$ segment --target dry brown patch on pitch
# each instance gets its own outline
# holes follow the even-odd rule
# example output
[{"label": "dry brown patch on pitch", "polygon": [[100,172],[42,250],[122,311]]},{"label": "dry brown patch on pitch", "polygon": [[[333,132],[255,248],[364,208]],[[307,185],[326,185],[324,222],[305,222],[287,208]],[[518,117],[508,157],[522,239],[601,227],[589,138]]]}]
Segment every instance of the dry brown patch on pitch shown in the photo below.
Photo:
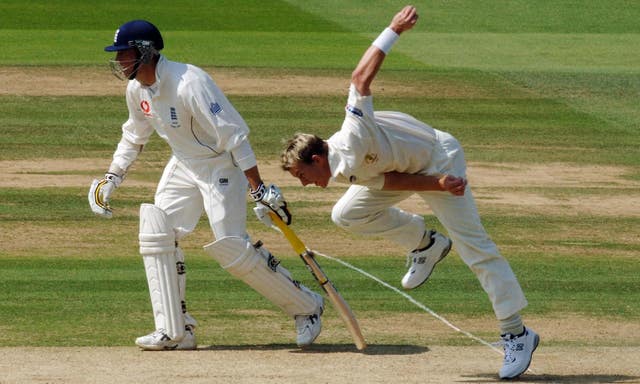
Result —
[{"label": "dry brown patch on pitch", "polygon": [[[126,88],[126,82],[117,80],[106,66],[104,68],[88,67],[59,68],[55,67],[0,67],[0,82],[4,84],[0,91],[0,95],[43,96],[123,96]],[[312,76],[260,73],[224,68],[209,69],[207,72],[211,73],[217,84],[229,95],[309,95],[342,94],[346,96],[349,83],[349,79],[330,76]],[[398,92],[407,92],[401,88]]]},{"label": "dry brown patch on pitch", "polygon": [[[126,82],[115,79],[107,65],[103,67],[14,67],[9,66],[0,68],[0,82],[3,86],[0,90],[0,95],[38,96],[124,96]],[[296,96],[342,95],[346,97],[350,81],[348,74],[329,74],[325,71],[316,73],[304,72],[226,68],[222,67],[218,68],[205,67],[204,69],[211,75],[222,90],[229,95],[264,96]],[[427,98],[489,98],[502,96],[491,93],[486,89],[462,82],[453,82],[436,79],[413,82],[407,79],[397,80],[380,76],[374,85],[377,95],[400,96],[421,96]]]},{"label": "dry brown patch on pitch", "polygon": [[[43,159],[21,160],[8,160],[0,161],[0,172],[3,176],[0,180],[0,188],[32,188],[55,187],[77,187],[84,186],[88,189],[93,178],[101,178],[110,165],[111,159],[79,158],[71,159]],[[137,186],[151,186],[155,187],[155,183],[140,181],[133,178],[126,181],[126,185]]]},{"label": "dry brown patch on pitch", "polygon": [[[494,349],[466,338],[427,314],[387,315],[375,319],[359,318],[369,346],[363,353],[356,351],[343,326],[337,319],[328,318],[322,333],[312,347],[301,351],[292,344],[249,343],[243,344],[200,345],[198,351],[162,352],[142,352],[134,347],[30,347],[0,348],[0,366],[3,383],[106,383],[175,382],[212,383],[275,383],[328,382],[339,384],[355,383],[438,383],[467,382],[500,383],[497,375],[502,359],[498,346]],[[626,321],[570,316],[559,319],[525,316],[525,321],[541,335],[541,341],[529,370],[517,382],[526,383],[555,382],[565,383],[638,382],[640,378],[637,356],[639,325]],[[491,342],[497,340],[496,321],[488,317],[450,320],[462,329]],[[224,339],[224,327],[202,325],[200,335],[215,331]],[[275,325],[266,324],[265,333],[283,334],[286,330],[277,328],[282,323],[274,318]],[[451,345],[454,338],[461,338],[459,346],[440,345],[440,339]],[[167,358],[182,369],[166,370]],[[256,313],[256,315],[269,318],[271,313]],[[255,321],[245,325],[251,329],[256,328]]]},{"label": "dry brown patch on pitch", "polygon": [[[640,215],[640,183],[625,177],[634,170],[625,167],[577,165],[560,163],[538,164],[518,164],[471,162],[468,167],[468,177],[477,201],[481,208],[488,206],[513,212],[568,215],[586,215],[631,217]],[[273,180],[282,186],[300,186],[299,181],[280,169],[277,164],[272,163],[261,166],[261,172],[267,180]],[[431,214],[429,206],[419,197],[413,196],[399,204],[400,208],[423,214]],[[319,196],[322,202],[316,210],[326,210],[325,202],[336,202],[347,187],[335,183],[333,188],[329,188]],[[309,200],[308,195],[318,192],[307,192],[305,187],[301,192],[287,192],[290,201]],[[591,194],[587,191],[600,188],[624,191],[628,190],[637,192],[621,193],[613,195]],[[555,197],[543,192],[543,190],[566,190],[559,196]]]},{"label": "dry brown patch on pitch", "polygon": [[[524,310],[523,317],[525,323],[541,335],[544,343],[560,345],[568,343],[584,346],[599,346],[640,345],[640,325],[637,321],[608,318],[597,318],[574,314],[565,314],[560,318],[545,316],[528,316]],[[359,319],[362,330],[369,342],[380,343],[390,340],[401,341],[405,340],[426,345],[451,345],[453,341],[468,345],[482,345],[480,342],[456,330],[427,312],[393,315],[385,312],[378,315],[368,312],[367,317]],[[441,313],[437,313],[453,326],[488,343],[500,341],[497,319],[490,313],[472,318]],[[421,298],[428,294],[428,285],[417,291],[408,292],[412,297],[429,308],[428,298]],[[398,295],[396,300],[406,300]]]},{"label": "dry brown patch on pitch", "polygon": [[4,85],[0,90],[0,95],[39,96],[86,96],[109,95],[124,95],[127,83],[117,80],[111,73],[106,64],[104,68],[82,67],[0,67],[0,82]]},{"label": "dry brown patch on pitch", "polygon": [[[470,163],[469,174],[481,212],[488,209],[508,213],[533,214],[592,215],[628,217],[640,215],[640,192],[606,196],[581,193],[581,188],[593,188],[602,185],[606,188],[638,188],[639,182],[625,179],[626,169],[618,167],[581,166],[562,164],[534,165],[513,164]],[[110,160],[80,159],[43,159],[36,160],[0,161],[0,188],[80,187],[88,190],[91,180],[102,175]],[[306,242],[308,247],[337,257],[369,255],[375,250],[376,255],[398,255],[398,264],[403,263],[405,250],[392,242],[378,238],[355,236],[339,228],[320,231],[316,228],[295,227],[299,236]],[[264,161],[260,168],[264,180],[275,183],[284,189],[285,195],[295,210],[294,218],[320,214],[329,219],[333,204],[342,196],[347,186],[337,185],[324,190],[316,187],[299,188],[299,181],[280,169],[276,161]],[[25,244],[43,251],[52,246],[51,238],[56,238],[60,254],[82,254],[82,248],[65,249],[74,238],[82,238],[90,243],[100,235],[90,228],[64,230],[58,227],[51,233],[37,225],[22,224],[19,228],[9,227],[4,229],[6,237],[2,247],[11,252],[20,253]],[[567,236],[596,242],[608,240],[590,229],[568,228],[557,235],[559,243],[549,247],[552,252],[571,252],[576,245],[560,243]],[[263,240],[276,255],[293,255],[289,246],[273,231],[259,229],[252,232],[252,238]],[[402,208],[425,215],[432,214],[428,204],[414,195],[398,205]],[[155,188],[155,181],[137,180],[135,166],[129,177],[117,192],[121,197],[128,192],[127,186]],[[196,248],[212,240],[209,229],[191,234],[184,245],[193,244]],[[545,194],[544,190],[555,188],[576,189],[575,194],[565,194],[558,198]],[[581,251],[585,256],[601,254],[603,250],[581,245]],[[124,210],[118,206],[116,194],[113,204],[115,214],[137,214],[133,209]],[[634,257],[633,251],[616,250],[616,255]],[[145,170],[151,166],[161,174],[161,163],[145,164]],[[618,238],[629,244],[637,243],[637,238]],[[297,202],[316,202],[316,204],[296,207]],[[502,245],[503,252],[509,254],[509,245]],[[514,186],[524,191],[513,190]]]},{"label": "dry brown patch on pitch", "polygon": [[516,187],[565,187],[582,188],[586,187],[623,188],[639,187],[640,182],[627,180],[623,178],[633,170],[618,166],[581,165],[559,163],[525,164],[472,162],[469,166],[468,174],[470,182],[477,186],[484,187],[503,187],[507,188]]},{"label": "dry brown patch on pitch", "polygon": [[[591,194],[583,190],[602,189],[640,191],[640,182],[624,178],[633,170],[622,167],[604,166],[588,166],[556,163],[546,164],[503,164],[472,162],[469,166],[468,175],[476,198],[480,206],[490,206],[511,211],[565,214],[615,216],[627,217],[640,215],[640,192],[628,192],[611,195]],[[0,171],[4,176],[0,181],[0,187],[26,188],[55,186],[64,187],[89,185],[92,179],[101,175],[108,166],[110,159],[41,159],[29,160],[0,161]],[[315,209],[330,212],[330,207],[346,190],[346,185],[335,184],[330,188],[322,191],[316,187],[287,191],[287,197],[291,202],[313,200],[308,197],[317,195],[321,202]],[[277,161],[261,161],[260,168],[264,180],[275,183],[283,188],[300,186],[299,181],[281,169]],[[398,205],[403,208],[429,215],[429,207],[423,200],[414,196]],[[135,179],[135,164],[125,185],[153,187],[154,183]],[[558,198],[536,190],[566,190]],[[95,176],[85,176],[90,170]],[[159,172],[161,165],[155,164]]]},{"label": "dry brown patch on pitch", "polygon": [[[490,206],[512,211],[535,212],[540,214],[609,216],[632,217],[640,215],[640,182],[625,177],[634,170],[624,167],[612,166],[580,165],[558,163],[540,164],[514,164],[472,163],[469,167],[469,181],[476,190],[474,194],[480,205]],[[606,195],[589,193],[596,189],[620,191],[620,193]],[[534,190],[538,190],[559,191],[555,196]],[[524,191],[513,191],[514,187]]]}]

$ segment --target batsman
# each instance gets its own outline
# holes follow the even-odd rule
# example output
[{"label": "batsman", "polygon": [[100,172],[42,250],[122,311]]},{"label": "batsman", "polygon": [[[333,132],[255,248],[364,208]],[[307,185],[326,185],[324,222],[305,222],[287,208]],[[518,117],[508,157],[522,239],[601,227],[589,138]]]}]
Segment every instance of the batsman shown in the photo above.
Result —
[{"label": "batsman", "polygon": [[253,245],[246,231],[246,196],[248,191],[259,208],[272,210],[288,225],[292,218],[280,190],[274,185],[265,186],[260,176],[256,159],[248,138],[249,128],[240,115],[207,73],[192,65],[170,61],[159,52],[165,46],[159,30],[148,21],[134,20],[124,24],[116,31],[113,43],[104,50],[116,53],[115,59],[110,61],[113,73],[122,80],[127,80],[126,99],[129,117],[122,126],[122,136],[104,179],[93,181],[88,196],[90,207],[95,214],[109,218],[113,215],[110,204],[112,193],[121,185],[129,169],[154,131],[171,146],[172,154],[156,189],[154,204],[141,204],[140,211],[139,244],[147,279],[155,324],[153,332],[137,338],[134,342],[144,350],[197,349],[195,333],[197,322],[188,312],[185,299],[186,281],[185,257],[178,242],[194,229],[204,211],[216,240],[204,248],[229,273],[244,282],[277,306],[295,321],[298,346],[310,345],[321,332],[321,316],[324,304],[322,296],[299,284],[271,253],[258,242]]}]

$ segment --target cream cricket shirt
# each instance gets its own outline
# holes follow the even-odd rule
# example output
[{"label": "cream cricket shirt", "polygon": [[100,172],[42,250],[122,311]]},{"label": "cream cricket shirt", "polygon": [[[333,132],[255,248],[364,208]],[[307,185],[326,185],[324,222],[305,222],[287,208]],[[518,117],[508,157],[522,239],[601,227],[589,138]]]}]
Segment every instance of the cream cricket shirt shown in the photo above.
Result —
[{"label": "cream cricket shirt", "polygon": [[243,171],[256,165],[256,159],[248,140],[249,129],[242,118],[208,74],[201,69],[192,65],[169,61],[162,55],[156,67],[156,82],[147,88],[135,80],[129,81],[125,95],[130,118],[122,125],[123,136],[114,155],[113,163],[125,171],[137,156],[137,146],[146,144],[154,130],[169,144],[175,156],[182,160],[203,159],[215,157],[224,152],[230,152]]},{"label": "cream cricket shirt", "polygon": [[417,173],[436,175],[440,173],[442,164],[448,160],[447,155],[437,139],[444,133],[421,122],[409,115],[398,112],[373,112],[373,96],[361,96],[352,83],[349,91],[348,102],[346,106],[346,117],[340,130],[327,140],[329,148],[328,158],[333,180],[337,182],[363,185],[375,189],[382,189],[384,182],[384,173],[393,171],[412,174]]}]

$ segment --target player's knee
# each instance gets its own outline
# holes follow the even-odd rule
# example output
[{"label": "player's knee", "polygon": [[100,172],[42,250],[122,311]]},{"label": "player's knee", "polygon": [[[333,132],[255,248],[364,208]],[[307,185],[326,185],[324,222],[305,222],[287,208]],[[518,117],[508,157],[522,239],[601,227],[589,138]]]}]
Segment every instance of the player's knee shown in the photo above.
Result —
[{"label": "player's knee", "polygon": [[253,245],[247,239],[239,237],[225,237],[205,246],[205,251],[218,261],[222,267],[232,275],[240,279],[285,311],[288,315],[311,314],[316,310],[317,303],[312,295],[297,282],[293,280],[290,274],[273,255],[260,245]]},{"label": "player's knee", "polygon": [[350,221],[345,211],[341,205],[338,204],[333,207],[331,214],[331,218],[334,223],[335,224],[340,227],[344,228],[349,227],[350,223]]},{"label": "player's knee", "polygon": [[173,253],[176,246],[176,237],[173,229],[169,222],[168,216],[163,210],[156,206],[151,204],[142,204],[140,207],[140,229],[139,236],[140,252],[144,255],[148,254],[152,255],[166,253]]},{"label": "player's knee", "polygon": [[366,229],[375,219],[381,213],[372,212],[338,204],[332,210],[331,218],[336,225],[349,231],[358,232],[366,231]]}]

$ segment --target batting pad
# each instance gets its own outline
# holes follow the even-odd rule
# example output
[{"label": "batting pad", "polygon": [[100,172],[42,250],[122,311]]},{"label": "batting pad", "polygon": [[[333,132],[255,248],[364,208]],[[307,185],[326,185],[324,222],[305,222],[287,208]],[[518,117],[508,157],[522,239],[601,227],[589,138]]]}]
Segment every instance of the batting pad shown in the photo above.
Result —
[{"label": "batting pad", "polygon": [[143,258],[155,322],[156,330],[163,329],[172,340],[180,341],[184,336],[185,327],[180,295],[176,259],[175,233],[169,224],[166,213],[162,209],[151,204],[142,204],[140,208],[140,227],[139,238],[140,252]]},{"label": "batting pad", "polygon": [[316,310],[318,305],[309,292],[297,282],[292,279],[290,274],[286,269],[279,265],[279,261],[263,248],[256,248],[247,240],[240,237],[231,236],[223,238],[204,247],[205,251],[215,259],[226,270],[233,276],[240,279],[292,317],[299,315],[312,315]]}]

